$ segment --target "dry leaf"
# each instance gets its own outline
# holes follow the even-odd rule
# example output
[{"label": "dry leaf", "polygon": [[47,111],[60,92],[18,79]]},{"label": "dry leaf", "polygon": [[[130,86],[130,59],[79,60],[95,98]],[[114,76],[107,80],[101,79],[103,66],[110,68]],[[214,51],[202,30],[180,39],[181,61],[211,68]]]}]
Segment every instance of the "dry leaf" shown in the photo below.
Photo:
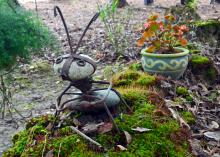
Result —
[{"label": "dry leaf", "polygon": [[93,123],[87,124],[83,127],[82,128],[83,133],[92,133],[98,131],[98,127],[104,124],[102,121],[101,123],[97,124]]},{"label": "dry leaf", "polygon": [[130,144],[132,140],[132,138],[130,134],[126,131],[124,131],[124,133],[126,140],[127,144]]},{"label": "dry leaf", "polygon": [[117,149],[121,151],[126,151],[128,149],[126,148],[125,147],[121,145],[117,145]]},{"label": "dry leaf", "polygon": [[54,157],[54,153],[53,155],[54,151],[53,149],[48,152],[47,153],[45,156],[46,157]]},{"label": "dry leaf", "polygon": [[136,128],[132,128],[133,131],[142,132],[140,133],[144,132],[147,132],[153,129],[144,128],[138,127]]},{"label": "dry leaf", "polygon": [[101,125],[98,127],[98,133],[103,134],[111,131],[113,127],[112,123],[105,123]]}]

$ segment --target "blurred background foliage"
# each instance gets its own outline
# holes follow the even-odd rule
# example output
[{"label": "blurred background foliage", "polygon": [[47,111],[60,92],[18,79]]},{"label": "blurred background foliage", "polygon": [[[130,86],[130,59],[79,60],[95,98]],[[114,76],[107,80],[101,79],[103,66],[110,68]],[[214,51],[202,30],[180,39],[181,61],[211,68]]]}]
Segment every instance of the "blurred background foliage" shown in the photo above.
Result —
[{"label": "blurred background foliage", "polygon": [[14,64],[22,60],[28,60],[32,55],[41,53],[46,48],[54,48],[55,42],[55,38],[49,30],[35,14],[28,11],[23,8],[19,4],[16,0],[0,0],[0,58],[0,71],[6,71],[11,69]]}]

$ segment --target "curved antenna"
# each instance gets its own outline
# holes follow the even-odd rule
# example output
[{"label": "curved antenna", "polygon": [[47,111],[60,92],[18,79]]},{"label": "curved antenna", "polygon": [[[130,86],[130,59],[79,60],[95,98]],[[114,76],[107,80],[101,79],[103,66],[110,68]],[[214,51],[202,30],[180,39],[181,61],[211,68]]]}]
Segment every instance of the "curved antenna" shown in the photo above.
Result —
[{"label": "curved antenna", "polygon": [[78,42],[78,43],[74,51],[74,53],[75,55],[77,51],[82,41],[82,40],[90,26],[94,21],[96,21],[100,14],[100,12],[97,12],[90,21],[86,28],[85,29],[81,37]]},{"label": "curved antenna", "polygon": [[70,48],[71,54],[74,54],[70,39],[70,38],[67,26],[62,13],[59,7],[57,6],[55,6],[54,9],[54,15],[56,18],[57,14],[57,10],[59,14],[63,23],[66,33],[68,41],[69,46]]}]

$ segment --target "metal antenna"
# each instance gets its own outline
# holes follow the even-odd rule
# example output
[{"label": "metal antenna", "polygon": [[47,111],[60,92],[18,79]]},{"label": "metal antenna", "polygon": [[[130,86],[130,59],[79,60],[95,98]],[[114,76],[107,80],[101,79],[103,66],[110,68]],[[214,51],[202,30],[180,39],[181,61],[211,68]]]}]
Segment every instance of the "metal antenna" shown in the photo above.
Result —
[{"label": "metal antenna", "polygon": [[61,11],[59,7],[57,6],[55,6],[54,9],[54,15],[56,18],[57,14],[57,10],[59,14],[63,23],[66,33],[69,45],[71,53],[72,54],[74,54],[70,39],[70,38],[67,26],[65,20]]},{"label": "metal antenna", "polygon": [[99,17],[100,13],[101,12],[97,12],[90,21],[86,28],[85,29],[79,41],[78,42],[78,43],[74,51],[74,53],[75,55],[77,51],[82,41],[82,40],[90,26],[94,21],[97,21],[95,20]]}]

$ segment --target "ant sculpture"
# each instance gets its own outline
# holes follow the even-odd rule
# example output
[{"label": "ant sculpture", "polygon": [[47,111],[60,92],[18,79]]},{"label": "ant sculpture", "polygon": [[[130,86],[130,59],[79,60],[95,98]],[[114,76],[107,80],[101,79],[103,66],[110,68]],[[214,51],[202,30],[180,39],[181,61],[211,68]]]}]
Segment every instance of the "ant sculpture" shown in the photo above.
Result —
[{"label": "ant sculpture", "polygon": [[[60,57],[55,60],[54,67],[55,72],[61,76],[63,80],[66,80],[70,82],[68,86],[60,95],[57,99],[55,118],[57,120],[60,113],[67,109],[71,111],[92,112],[90,111],[104,110],[106,111],[116,130],[119,132],[119,130],[109,110],[109,107],[113,107],[122,104],[126,105],[130,109],[129,107],[121,96],[119,92],[112,88],[112,82],[101,81],[97,81],[93,80],[92,76],[96,70],[97,65],[96,64],[97,62],[90,57],[86,55],[76,53],[82,41],[82,40],[91,24],[96,21],[99,16],[99,12],[94,15],[85,29],[74,51],[73,50],[70,40],[70,38],[67,26],[61,11],[59,7],[55,5],[54,11],[54,15],[57,16],[57,12],[59,13],[65,29],[71,53]],[[62,102],[62,97],[65,95],[71,95],[75,96],[72,99]],[[93,84],[108,85],[108,88],[93,88]],[[80,92],[71,93],[67,91],[72,87],[74,87],[80,91]],[[54,128],[59,127],[60,126],[54,126]]]}]

